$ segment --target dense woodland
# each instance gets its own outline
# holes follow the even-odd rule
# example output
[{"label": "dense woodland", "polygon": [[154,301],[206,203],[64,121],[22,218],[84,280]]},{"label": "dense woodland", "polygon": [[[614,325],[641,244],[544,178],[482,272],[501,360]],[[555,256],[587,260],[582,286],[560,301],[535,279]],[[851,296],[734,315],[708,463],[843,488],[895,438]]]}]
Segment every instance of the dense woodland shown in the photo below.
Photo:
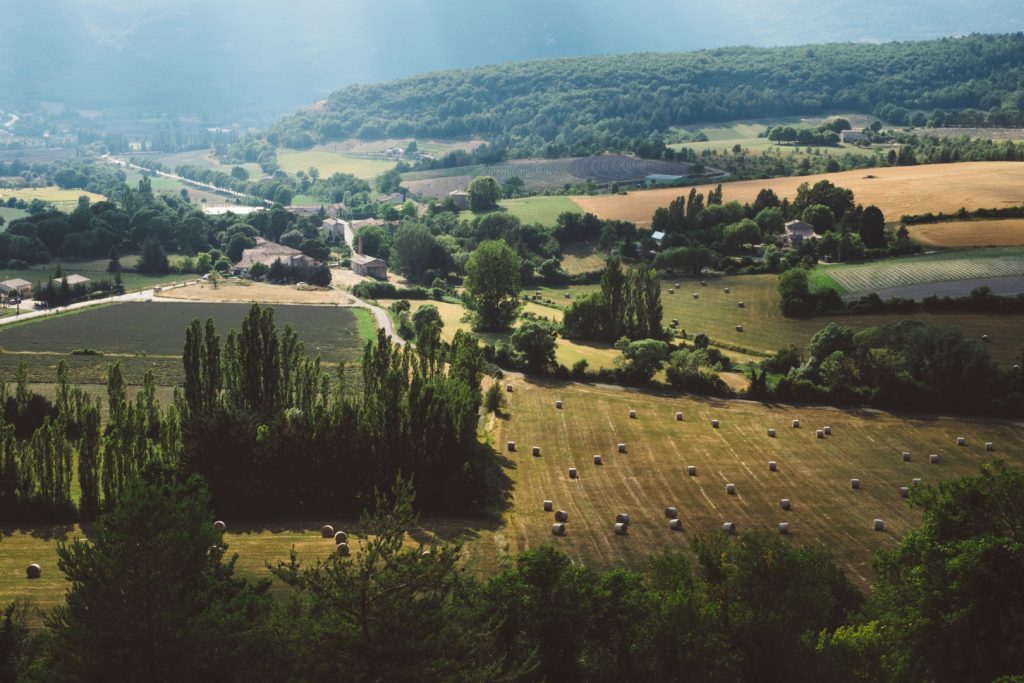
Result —
[{"label": "dense woodland", "polygon": [[[517,156],[565,156],[633,149],[674,126],[700,122],[852,111],[875,113],[893,125],[926,124],[930,117],[936,124],[1017,126],[1024,124],[1024,90],[1020,85],[1024,68],[1024,35],[983,35],[918,42],[873,44],[838,44],[773,48],[727,48],[678,54],[657,53],[545,60],[433,73],[383,84],[350,87],[331,94],[324,107],[299,113],[273,126],[265,136],[270,145],[301,148],[325,141],[357,137],[367,139],[410,136],[448,138],[479,136]],[[257,145],[255,138],[242,144]]]}]

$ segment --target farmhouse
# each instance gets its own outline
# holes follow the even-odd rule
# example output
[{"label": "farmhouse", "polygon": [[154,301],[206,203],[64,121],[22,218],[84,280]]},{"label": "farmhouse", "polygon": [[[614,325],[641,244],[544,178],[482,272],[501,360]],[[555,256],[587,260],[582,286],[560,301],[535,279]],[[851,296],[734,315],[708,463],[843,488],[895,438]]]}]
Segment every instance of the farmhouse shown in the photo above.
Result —
[{"label": "farmhouse", "polygon": [[236,274],[247,275],[252,266],[259,263],[269,267],[276,261],[280,260],[284,266],[314,266],[314,259],[303,254],[299,250],[259,238],[256,247],[244,250],[241,259],[232,268],[232,272]]},{"label": "farmhouse", "polygon": [[55,286],[60,286],[65,279],[69,287],[74,287],[79,285],[86,286],[90,281],[90,279],[84,276],[77,274],[73,274],[60,278],[54,278],[52,281]]},{"label": "farmhouse", "polygon": [[850,130],[845,130],[840,132],[840,142],[845,143],[861,142],[869,140],[863,132]]},{"label": "farmhouse", "polygon": [[347,222],[343,220],[334,218],[328,218],[323,221],[320,228],[330,235],[344,239]]},{"label": "farmhouse", "polygon": [[814,226],[799,220],[794,220],[785,223],[785,233],[783,237],[783,241],[788,247],[796,248],[800,246],[805,239],[818,239]]},{"label": "farmhouse", "polygon": [[449,193],[448,195],[452,200],[455,209],[461,211],[469,208],[469,193],[463,190],[456,190]]},{"label": "farmhouse", "polygon": [[0,294],[9,297],[15,295],[24,298],[30,298],[32,295],[32,284],[25,280],[18,278],[14,278],[0,282]]},{"label": "farmhouse", "polygon": [[378,203],[401,204],[405,202],[405,196],[400,192],[396,192],[385,196],[378,197]]},{"label": "farmhouse", "polygon": [[654,174],[650,174],[645,177],[643,183],[645,187],[662,186],[672,186],[681,184],[685,179],[685,177],[680,175]]},{"label": "farmhouse", "polygon": [[665,235],[664,231],[654,231],[651,235],[651,239],[655,242],[658,248],[660,248],[664,239]]},{"label": "farmhouse", "polygon": [[387,280],[387,263],[383,259],[361,254],[353,254],[351,258],[351,270],[355,273],[360,275],[372,277],[383,280]]}]

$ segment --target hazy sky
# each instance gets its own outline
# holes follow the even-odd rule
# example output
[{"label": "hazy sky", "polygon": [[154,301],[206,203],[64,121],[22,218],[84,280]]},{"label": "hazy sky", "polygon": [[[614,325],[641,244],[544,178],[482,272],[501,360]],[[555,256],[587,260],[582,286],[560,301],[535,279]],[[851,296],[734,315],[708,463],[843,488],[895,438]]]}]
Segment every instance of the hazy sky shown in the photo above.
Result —
[{"label": "hazy sky", "polygon": [[778,45],[838,41],[879,41],[1024,30],[1024,0],[915,0],[907,3],[884,0],[721,0],[711,3],[682,0],[297,0],[0,0],[0,104],[48,99],[81,107],[133,106],[154,111],[204,111],[218,117],[277,116],[346,85],[378,81],[440,69],[546,57],[643,51],[681,51],[728,45]]}]

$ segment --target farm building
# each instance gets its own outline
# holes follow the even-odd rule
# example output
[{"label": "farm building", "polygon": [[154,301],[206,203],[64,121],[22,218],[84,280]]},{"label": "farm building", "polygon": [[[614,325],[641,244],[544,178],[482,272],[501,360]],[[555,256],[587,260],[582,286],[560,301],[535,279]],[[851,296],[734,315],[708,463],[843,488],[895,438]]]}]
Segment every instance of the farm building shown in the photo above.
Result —
[{"label": "farm building", "polygon": [[269,267],[276,261],[280,260],[284,266],[314,266],[314,259],[303,254],[299,250],[259,238],[258,237],[256,247],[244,250],[241,259],[232,268],[233,274],[247,275],[252,266],[259,263]]},{"label": "farm building", "polygon": [[378,197],[378,203],[401,204],[405,202],[405,196],[400,192],[396,192],[385,196]]},{"label": "farm building", "polygon": [[449,193],[448,196],[452,199],[455,209],[461,211],[469,208],[469,197],[468,192],[461,190],[456,190]]},{"label": "farm building", "polygon": [[783,237],[784,245],[794,248],[798,248],[805,239],[818,239],[814,226],[799,220],[795,220],[785,223],[785,233]]},{"label": "farm building", "polygon": [[867,141],[867,137],[863,132],[850,130],[840,131],[840,142],[845,143],[862,142]]},{"label": "farm building", "polygon": [[361,254],[353,254],[351,258],[351,270],[355,273],[361,275],[368,276],[383,280],[387,280],[387,263],[383,259]]},{"label": "farm building", "polygon": [[665,237],[665,233],[662,231],[654,231],[651,235],[651,239],[655,242],[658,248],[660,248]]},{"label": "farm building", "polygon": [[343,239],[345,235],[346,221],[334,218],[328,218],[323,221],[320,228],[332,236],[336,236]]},{"label": "farm building", "polygon": [[9,297],[16,295],[26,299],[32,297],[32,287],[31,283],[23,279],[15,278],[0,282],[0,294]]},{"label": "farm building", "polygon": [[645,187],[662,186],[672,186],[681,184],[685,179],[685,177],[680,175],[656,174],[650,174],[645,177],[643,183]]},{"label": "farm building", "polygon": [[90,281],[90,279],[84,276],[77,274],[73,274],[62,277],[64,278],[54,278],[52,281],[55,286],[60,286],[65,279],[69,287],[74,287],[79,285],[86,286]]}]

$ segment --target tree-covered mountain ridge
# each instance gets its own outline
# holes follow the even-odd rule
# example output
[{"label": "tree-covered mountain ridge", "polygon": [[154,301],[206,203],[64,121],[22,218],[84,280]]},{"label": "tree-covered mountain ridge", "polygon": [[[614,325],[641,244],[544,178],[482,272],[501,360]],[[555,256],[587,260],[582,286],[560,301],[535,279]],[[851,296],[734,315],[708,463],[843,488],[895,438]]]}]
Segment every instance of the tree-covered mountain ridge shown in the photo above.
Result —
[{"label": "tree-covered mountain ridge", "polygon": [[1024,126],[1024,33],[876,44],[840,43],[771,48],[733,47],[682,53],[643,53],[538,60],[430,73],[385,83],[351,86],[334,92],[325,100],[275,124],[266,134],[270,144],[301,148],[322,142],[351,138],[376,139],[392,137],[449,138],[480,137],[517,155],[545,153],[550,156],[629,148],[631,142],[668,131],[672,126],[737,119],[819,114],[832,111],[855,111],[878,114],[897,126],[939,111],[971,110],[971,125]]}]

